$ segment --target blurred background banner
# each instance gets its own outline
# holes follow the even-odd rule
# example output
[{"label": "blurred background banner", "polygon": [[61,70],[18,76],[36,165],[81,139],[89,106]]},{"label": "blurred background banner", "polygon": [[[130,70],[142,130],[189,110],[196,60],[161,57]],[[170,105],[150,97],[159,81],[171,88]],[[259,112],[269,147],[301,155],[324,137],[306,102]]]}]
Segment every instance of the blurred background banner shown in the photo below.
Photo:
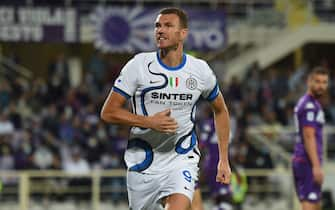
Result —
[{"label": "blurred background banner", "polygon": [[[126,52],[147,51],[155,49],[154,35],[153,31],[155,18],[161,8],[155,7],[147,7],[145,8],[137,6],[130,6],[126,7],[99,7],[92,12],[91,17],[92,23],[94,26],[94,38],[96,47],[106,52]],[[217,51],[221,49],[225,46],[226,40],[226,35],[225,18],[223,10],[211,10],[199,8],[183,8],[188,12],[190,33],[185,47],[189,50]]]},{"label": "blurred background banner", "polygon": [[0,9],[0,41],[21,42],[74,42],[78,41],[78,18],[76,9],[72,8],[63,8],[41,7],[23,7],[1,6]]},{"label": "blurred background banner", "polygon": [[[112,7],[101,7],[93,8],[88,11],[83,11],[74,7],[26,7],[0,6],[0,41],[19,42],[62,42],[66,43],[81,42],[90,42],[94,41],[95,47],[105,52],[128,52],[149,51],[155,49],[154,34],[154,24],[156,13],[157,15],[161,7],[122,6]],[[189,24],[190,32],[186,46],[187,50],[217,51],[223,48],[226,43],[226,33],[225,18],[223,10],[218,9],[214,10],[208,10],[208,8],[190,8],[185,8],[189,15]],[[87,37],[87,31],[90,31],[91,36]]]}]

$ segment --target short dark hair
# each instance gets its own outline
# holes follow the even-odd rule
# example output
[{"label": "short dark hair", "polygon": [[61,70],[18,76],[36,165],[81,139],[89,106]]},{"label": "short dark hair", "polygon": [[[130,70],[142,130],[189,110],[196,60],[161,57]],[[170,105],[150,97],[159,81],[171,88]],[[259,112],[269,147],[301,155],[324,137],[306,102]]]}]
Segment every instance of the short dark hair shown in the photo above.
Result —
[{"label": "short dark hair", "polygon": [[174,14],[178,16],[180,21],[180,26],[183,28],[188,28],[188,18],[186,12],[184,10],[174,7],[168,7],[170,8],[165,8],[161,10],[160,10],[159,14]]},{"label": "short dark hair", "polygon": [[319,66],[315,67],[314,67],[309,74],[309,76],[316,75],[318,74],[319,76],[319,74],[323,75],[327,75],[328,76],[329,74],[327,69],[323,67]]}]

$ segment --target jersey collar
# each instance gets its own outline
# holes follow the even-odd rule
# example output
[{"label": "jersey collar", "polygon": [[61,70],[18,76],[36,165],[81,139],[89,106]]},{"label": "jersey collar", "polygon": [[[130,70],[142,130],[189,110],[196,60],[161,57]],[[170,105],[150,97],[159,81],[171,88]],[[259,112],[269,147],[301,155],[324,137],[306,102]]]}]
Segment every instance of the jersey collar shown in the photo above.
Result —
[{"label": "jersey collar", "polygon": [[165,64],[164,64],[159,55],[159,51],[158,50],[156,54],[157,58],[157,59],[160,65],[167,70],[171,71],[175,71],[179,70],[184,67],[184,66],[186,62],[186,58],[187,58],[185,53],[183,53],[183,56],[181,64],[177,66],[173,67],[168,66]]}]

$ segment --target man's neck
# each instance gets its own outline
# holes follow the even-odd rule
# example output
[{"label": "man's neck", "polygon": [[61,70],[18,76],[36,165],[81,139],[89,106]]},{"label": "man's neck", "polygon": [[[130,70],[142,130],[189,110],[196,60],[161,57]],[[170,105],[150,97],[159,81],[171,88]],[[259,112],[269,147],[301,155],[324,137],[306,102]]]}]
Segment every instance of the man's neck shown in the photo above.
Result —
[{"label": "man's neck", "polygon": [[178,47],[171,49],[160,49],[159,53],[160,57],[160,58],[164,64],[170,67],[175,67],[180,65],[183,61],[183,47],[178,46]]},{"label": "man's neck", "polygon": [[315,96],[310,90],[307,90],[307,94],[316,100],[319,101],[319,97]]}]

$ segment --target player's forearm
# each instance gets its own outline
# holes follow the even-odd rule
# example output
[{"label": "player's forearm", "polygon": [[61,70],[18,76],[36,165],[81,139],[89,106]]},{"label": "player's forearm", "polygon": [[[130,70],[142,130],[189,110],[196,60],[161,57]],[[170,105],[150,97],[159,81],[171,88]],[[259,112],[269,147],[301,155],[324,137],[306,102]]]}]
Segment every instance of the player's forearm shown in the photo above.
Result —
[{"label": "player's forearm", "polygon": [[216,132],[218,136],[218,140],[219,156],[220,160],[227,161],[228,161],[228,147],[229,141],[230,127],[230,123],[228,111],[226,107],[225,108],[219,111],[215,112],[215,122]]},{"label": "player's forearm", "polygon": [[103,109],[101,113],[101,117],[105,122],[109,123],[126,125],[130,126],[143,127],[148,128],[149,124],[145,122],[147,122],[147,117],[139,115],[136,115],[123,108],[115,108],[112,110],[107,111]]},{"label": "player's forearm", "polygon": [[320,162],[318,157],[317,150],[316,140],[314,136],[308,135],[304,135],[304,143],[305,149],[307,153],[309,160],[310,160],[313,167],[320,167]]}]

